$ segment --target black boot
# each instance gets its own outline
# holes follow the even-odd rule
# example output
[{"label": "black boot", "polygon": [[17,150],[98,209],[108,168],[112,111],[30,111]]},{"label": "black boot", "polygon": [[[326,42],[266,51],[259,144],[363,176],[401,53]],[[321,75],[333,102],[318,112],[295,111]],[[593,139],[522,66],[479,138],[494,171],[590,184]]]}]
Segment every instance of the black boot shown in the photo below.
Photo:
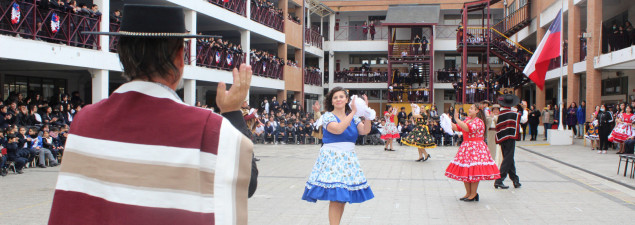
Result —
[{"label": "black boot", "polygon": [[510,187],[505,185],[504,185],[502,181],[499,181],[497,180],[494,185],[494,186],[497,190],[499,188],[503,189],[507,189]]},{"label": "black boot", "polygon": [[518,180],[514,181],[513,180],[513,184],[514,188],[520,188],[521,186],[521,182],[520,184]]}]

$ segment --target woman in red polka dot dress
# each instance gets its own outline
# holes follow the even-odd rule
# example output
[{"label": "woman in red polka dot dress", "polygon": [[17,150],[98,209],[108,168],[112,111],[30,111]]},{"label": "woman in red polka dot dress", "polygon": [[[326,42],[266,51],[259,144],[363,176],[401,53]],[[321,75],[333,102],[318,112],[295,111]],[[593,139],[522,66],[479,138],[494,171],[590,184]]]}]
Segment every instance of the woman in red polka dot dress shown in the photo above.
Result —
[{"label": "woman in red polka dot dress", "polygon": [[[500,178],[500,172],[491,156],[487,145],[484,141],[485,126],[483,121],[485,121],[484,113],[475,103],[468,111],[468,117],[463,121],[457,120],[452,125],[453,130],[463,132],[464,139],[455,157],[451,162],[446,171],[445,175],[450,178],[464,182],[466,193],[460,200],[465,201],[479,201],[479,197],[477,191],[478,185],[481,180],[494,180]],[[454,118],[459,118],[458,110],[455,110]]]}]

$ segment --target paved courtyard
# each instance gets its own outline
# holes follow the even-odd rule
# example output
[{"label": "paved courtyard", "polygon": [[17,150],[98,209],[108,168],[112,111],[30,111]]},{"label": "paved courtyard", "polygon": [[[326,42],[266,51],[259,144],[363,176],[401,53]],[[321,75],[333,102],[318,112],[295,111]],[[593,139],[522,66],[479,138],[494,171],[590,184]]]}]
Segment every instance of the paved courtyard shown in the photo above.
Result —
[{"label": "paved courtyard", "polygon": [[[614,150],[605,155],[600,155],[583,146],[581,140],[576,140],[575,146],[550,146],[544,142],[519,142],[516,154],[517,169],[523,186],[518,189],[497,190],[493,188],[493,181],[485,181],[479,186],[480,202],[464,202],[457,200],[464,195],[463,183],[445,178],[444,171],[458,147],[439,147],[428,151],[433,157],[424,163],[413,161],[418,157],[415,148],[395,145],[396,152],[384,152],[382,146],[357,146],[356,150],[375,196],[373,200],[360,204],[347,204],[342,220],[343,224],[564,224],[632,224],[635,211],[635,180],[616,174],[618,158]],[[260,172],[258,192],[249,201],[249,224],[328,224],[328,202],[309,203],[301,200],[305,182],[319,152],[319,145],[257,145],[255,152],[261,160],[258,165]],[[45,224],[48,218],[54,186],[59,167],[42,169],[38,168],[27,169],[23,175],[10,174],[0,179],[0,195],[4,204],[0,204],[0,224],[26,225],[31,224]]]}]

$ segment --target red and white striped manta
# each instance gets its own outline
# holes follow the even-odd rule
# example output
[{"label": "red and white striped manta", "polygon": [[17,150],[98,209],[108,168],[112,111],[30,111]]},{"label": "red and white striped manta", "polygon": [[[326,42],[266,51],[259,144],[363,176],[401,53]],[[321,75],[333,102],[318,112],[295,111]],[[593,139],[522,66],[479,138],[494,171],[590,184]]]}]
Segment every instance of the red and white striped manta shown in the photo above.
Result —
[{"label": "red and white striped manta", "polygon": [[107,99],[86,107],[75,117],[68,137],[54,196],[49,224],[247,224],[247,198],[251,167],[253,144],[226,119],[208,110],[186,105],[169,89],[153,82],[134,81],[122,85]]}]

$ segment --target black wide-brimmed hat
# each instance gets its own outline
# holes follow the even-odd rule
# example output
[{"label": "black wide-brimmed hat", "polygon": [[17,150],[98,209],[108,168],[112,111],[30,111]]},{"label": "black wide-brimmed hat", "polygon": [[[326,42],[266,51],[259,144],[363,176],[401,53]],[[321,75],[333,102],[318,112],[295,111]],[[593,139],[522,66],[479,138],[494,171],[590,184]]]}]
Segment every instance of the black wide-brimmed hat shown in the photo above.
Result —
[{"label": "black wide-brimmed hat", "polygon": [[144,37],[153,38],[206,38],[210,37],[221,38],[221,36],[213,35],[195,35],[188,32],[185,27],[185,15],[183,9],[177,7],[163,6],[126,4],[123,9],[124,13],[121,24],[120,30],[116,32],[81,32],[84,34],[92,34],[116,36]]},{"label": "black wide-brimmed hat", "polygon": [[506,94],[499,97],[498,102],[501,106],[506,107],[513,107],[519,104],[520,103],[520,99],[518,96],[511,94]]}]

